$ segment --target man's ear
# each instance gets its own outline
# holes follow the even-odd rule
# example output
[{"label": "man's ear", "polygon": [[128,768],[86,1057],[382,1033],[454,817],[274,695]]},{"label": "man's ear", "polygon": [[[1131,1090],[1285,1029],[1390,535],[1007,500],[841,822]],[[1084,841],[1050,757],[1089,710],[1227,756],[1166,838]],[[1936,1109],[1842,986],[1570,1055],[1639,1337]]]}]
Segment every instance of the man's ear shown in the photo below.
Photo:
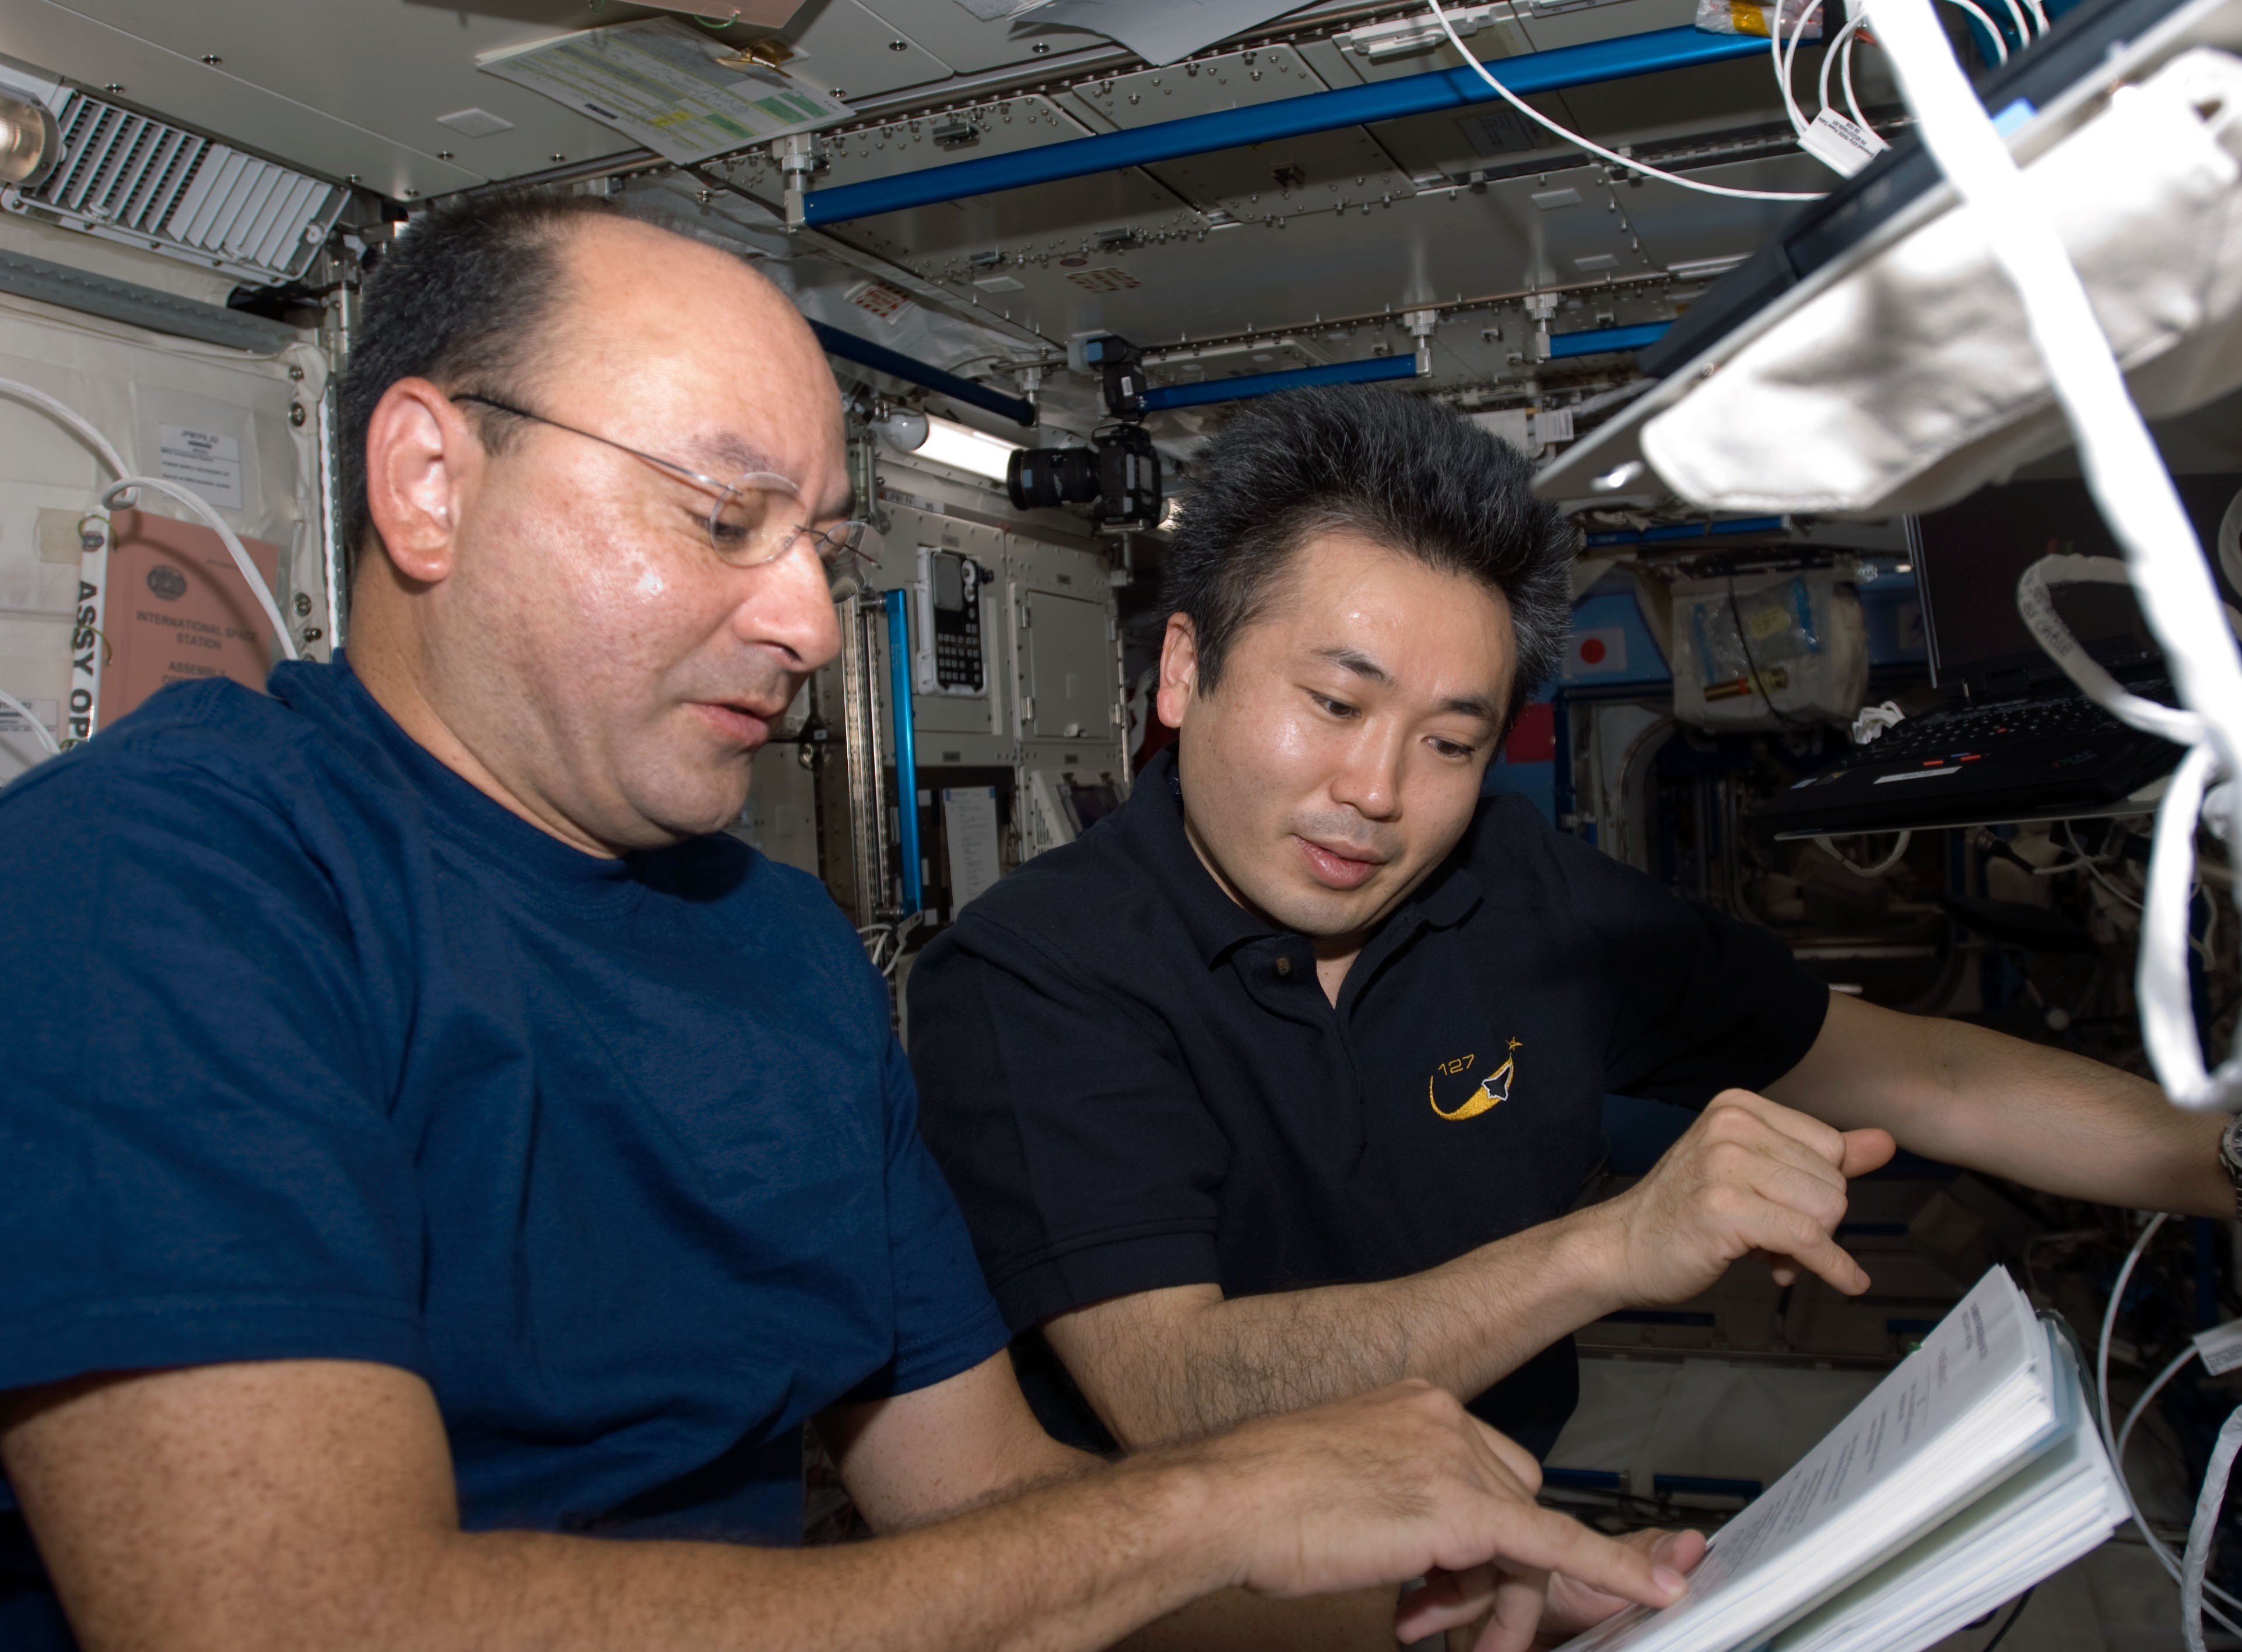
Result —
[{"label": "man's ear", "polygon": [[389,386],[371,417],[366,438],[366,473],[369,514],[392,565],[407,580],[425,584],[440,581],[453,571],[455,538],[466,493],[479,478],[486,451],[456,406],[431,382],[410,377]]},{"label": "man's ear", "polygon": [[1184,726],[1189,706],[1198,693],[1198,656],[1195,629],[1190,618],[1179,612],[1169,615],[1164,637],[1156,705],[1161,722],[1178,730]]}]

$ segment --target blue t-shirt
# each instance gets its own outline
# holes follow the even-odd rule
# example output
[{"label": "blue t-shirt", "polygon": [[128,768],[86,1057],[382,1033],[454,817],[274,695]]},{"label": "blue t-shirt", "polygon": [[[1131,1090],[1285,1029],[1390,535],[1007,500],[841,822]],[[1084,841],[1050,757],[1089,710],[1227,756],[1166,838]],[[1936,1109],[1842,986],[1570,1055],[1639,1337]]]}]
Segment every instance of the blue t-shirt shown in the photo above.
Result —
[{"label": "blue t-shirt", "polygon": [[[0,1116],[0,1391],[95,1371],[292,1357],[375,1360],[423,1375],[446,1424],[466,1527],[794,1543],[802,1517],[799,1428],[823,1407],[924,1387],[978,1364],[1006,1341],[951,1196],[917,1137],[914,1084],[891,1030],[886,989],[818,882],[722,836],[613,861],[582,855],[505,810],[424,751],[342,664],[281,666],[265,698],[224,680],[166,689],[129,719],[0,792],[0,991],[11,1026]],[[0,1642],[15,1648],[51,1604],[10,1500],[0,1495]]]}]

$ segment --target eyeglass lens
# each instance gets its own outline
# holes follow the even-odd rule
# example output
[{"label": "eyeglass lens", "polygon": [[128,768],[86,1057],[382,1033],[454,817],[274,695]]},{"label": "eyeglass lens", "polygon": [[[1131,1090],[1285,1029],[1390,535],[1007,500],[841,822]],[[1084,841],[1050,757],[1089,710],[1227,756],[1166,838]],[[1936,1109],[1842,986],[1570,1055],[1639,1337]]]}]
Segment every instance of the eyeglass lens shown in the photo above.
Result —
[{"label": "eyeglass lens", "polygon": [[787,494],[743,478],[719,500],[709,516],[708,529],[711,544],[721,559],[737,567],[753,567],[773,561],[789,552],[798,535],[809,534],[836,594],[846,583],[852,590],[860,588],[866,570],[880,554],[880,537],[869,523],[850,520],[822,533],[798,523],[795,501]]}]

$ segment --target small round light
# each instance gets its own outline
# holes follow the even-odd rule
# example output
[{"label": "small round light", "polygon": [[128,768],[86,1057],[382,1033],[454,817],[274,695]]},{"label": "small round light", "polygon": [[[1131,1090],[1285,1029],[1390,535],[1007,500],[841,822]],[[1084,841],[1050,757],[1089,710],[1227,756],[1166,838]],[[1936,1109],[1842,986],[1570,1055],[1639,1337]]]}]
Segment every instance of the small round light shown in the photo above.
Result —
[{"label": "small round light", "polygon": [[60,132],[54,117],[43,104],[0,94],[0,183],[35,186],[48,178],[61,157]]}]

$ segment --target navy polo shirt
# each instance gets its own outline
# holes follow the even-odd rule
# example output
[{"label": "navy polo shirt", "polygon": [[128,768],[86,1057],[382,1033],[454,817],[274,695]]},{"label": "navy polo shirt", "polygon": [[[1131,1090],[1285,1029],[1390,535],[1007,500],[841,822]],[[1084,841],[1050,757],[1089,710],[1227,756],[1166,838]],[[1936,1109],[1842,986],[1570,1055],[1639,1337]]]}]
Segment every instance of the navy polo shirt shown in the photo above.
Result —
[{"label": "navy polo shirt", "polygon": [[[1408,1276],[1565,1212],[1602,1160],[1601,1107],[1610,1091],[1698,1106],[1726,1086],[1761,1087],[1794,1067],[1819,1034],[1828,993],[1773,935],[1674,897],[1643,875],[1550,828],[1522,797],[1488,797],[1455,852],[1385,922],[1348,971],[1336,1008],[1324,996],[1308,937],[1273,929],[1225,896],[1186,840],[1172,751],[1148,764],[1124,807],[1071,845],[1038,856],[977,899],[923,954],[910,979],[910,1051],[923,1096],[924,1134],[957,1191],[996,1297],[1015,1332],[1102,1299],[1177,1286],[1218,1283],[1228,1297]],[[1470,1402],[1480,1415],[1539,1453],[1546,1452],[1577,1400],[1577,1373],[1569,1337]],[[1045,1421],[1095,1440],[1078,1399],[1041,1386],[1054,1374],[1043,1349],[1021,1349]]]},{"label": "navy polo shirt", "polygon": [[[891,1031],[888,991],[820,883],[723,836],[616,860],[582,855],[500,808],[415,744],[344,666],[286,665],[264,697],[224,680],[168,689],[96,740],[0,791],[0,995],[11,1006],[8,1071],[0,1096],[0,1390],[97,1371],[295,1357],[379,1361],[425,1377],[447,1428],[465,1526],[792,1544],[802,1521],[801,1424],[824,1407],[931,1386],[990,1357],[1005,1340],[952,1199],[917,1138],[913,1082]],[[67,1644],[10,1500],[0,1540],[0,1645]]]}]

